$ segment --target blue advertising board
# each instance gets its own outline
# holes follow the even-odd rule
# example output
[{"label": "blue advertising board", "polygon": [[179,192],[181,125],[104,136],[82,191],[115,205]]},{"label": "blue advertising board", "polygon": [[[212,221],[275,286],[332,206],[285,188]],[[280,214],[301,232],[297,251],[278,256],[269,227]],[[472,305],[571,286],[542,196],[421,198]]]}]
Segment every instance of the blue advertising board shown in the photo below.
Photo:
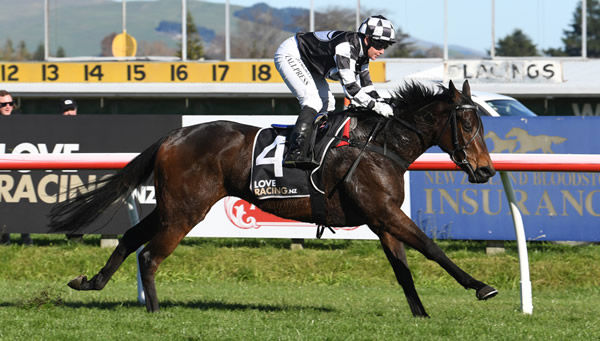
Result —
[{"label": "blue advertising board", "polygon": [[[431,237],[441,239],[514,240],[515,235],[507,200],[498,173],[485,184],[470,184],[466,174],[458,171],[412,171],[410,177],[412,219]],[[600,241],[600,173],[560,172],[509,172],[524,223],[527,240],[555,240]],[[594,154],[600,152],[600,117],[483,117],[486,143],[489,151],[495,153],[545,153]],[[427,152],[442,152],[436,147]]]}]

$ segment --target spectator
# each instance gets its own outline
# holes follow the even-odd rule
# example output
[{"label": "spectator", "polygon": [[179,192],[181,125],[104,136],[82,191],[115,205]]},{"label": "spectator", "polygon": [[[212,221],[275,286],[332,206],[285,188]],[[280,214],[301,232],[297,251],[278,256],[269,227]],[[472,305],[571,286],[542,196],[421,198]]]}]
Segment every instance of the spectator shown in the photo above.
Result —
[{"label": "spectator", "polygon": [[4,90],[0,90],[0,114],[3,116],[8,116],[12,114],[16,114],[21,113],[15,107],[16,104],[13,99],[11,94],[8,91]]},{"label": "spectator", "polygon": [[[0,90],[0,112],[1,116],[9,116],[14,113],[14,114],[18,114],[20,112],[15,107],[15,103],[12,96],[8,91],[4,90]],[[22,243],[25,245],[32,245],[33,243],[31,237],[29,233],[21,233]],[[4,245],[9,245],[11,242],[9,233],[2,233],[0,240],[0,243]]]},{"label": "spectator", "polygon": [[66,98],[61,101],[61,111],[62,115],[68,116],[72,116],[77,115],[77,105],[75,101],[70,98]]}]

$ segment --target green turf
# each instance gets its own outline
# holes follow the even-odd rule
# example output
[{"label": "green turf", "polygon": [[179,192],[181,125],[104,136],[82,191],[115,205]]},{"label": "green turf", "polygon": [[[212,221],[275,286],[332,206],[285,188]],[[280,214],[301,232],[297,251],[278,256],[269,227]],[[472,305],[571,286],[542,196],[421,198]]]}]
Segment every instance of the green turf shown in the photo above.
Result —
[{"label": "green turf", "polygon": [[538,243],[530,245],[530,253],[534,300],[534,313],[531,317],[520,313],[518,261],[514,244],[507,244],[507,253],[499,256],[485,256],[485,244],[476,242],[441,242],[441,246],[461,267],[476,277],[498,288],[501,294],[487,302],[477,301],[473,291],[464,290],[436,265],[411,249],[408,254],[418,290],[431,319],[414,319],[378,243],[369,241],[307,241],[303,251],[290,251],[288,240],[188,239],[161,266],[156,280],[161,309],[159,314],[149,314],[136,302],[135,262],[131,256],[103,291],[79,292],[67,288],[66,282],[80,273],[94,275],[104,263],[112,250],[98,248],[98,237],[86,237],[84,244],[66,243],[63,237],[34,236],[34,248],[15,245],[0,248],[0,321],[0,339],[69,340],[83,339],[102,340],[122,338],[129,340],[200,339],[320,339],[343,340],[419,339],[432,340],[468,338],[473,339],[599,339],[600,333],[596,320],[600,313],[600,245],[591,245],[574,247]]}]

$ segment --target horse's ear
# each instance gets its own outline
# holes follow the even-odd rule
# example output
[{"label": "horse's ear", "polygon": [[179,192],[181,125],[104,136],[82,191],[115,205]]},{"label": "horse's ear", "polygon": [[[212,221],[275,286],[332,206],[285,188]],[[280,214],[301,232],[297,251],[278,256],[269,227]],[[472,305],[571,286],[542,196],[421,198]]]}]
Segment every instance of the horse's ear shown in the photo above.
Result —
[{"label": "horse's ear", "polygon": [[465,80],[462,87],[462,91],[463,95],[469,98],[471,97],[470,84],[469,86],[468,80]]},{"label": "horse's ear", "polygon": [[453,102],[456,103],[460,103],[461,99],[461,95],[458,91],[454,85],[454,83],[450,79],[449,86],[450,96]]},{"label": "horse's ear", "polygon": [[449,83],[449,90],[453,93],[456,89],[452,80],[450,80]]}]

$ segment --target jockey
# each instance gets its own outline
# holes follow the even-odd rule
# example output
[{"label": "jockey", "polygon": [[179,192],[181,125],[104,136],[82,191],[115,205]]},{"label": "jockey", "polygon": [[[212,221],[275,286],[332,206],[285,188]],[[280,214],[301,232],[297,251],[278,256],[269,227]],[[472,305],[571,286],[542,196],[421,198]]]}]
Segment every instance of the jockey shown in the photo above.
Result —
[{"label": "jockey", "polygon": [[381,15],[368,17],[359,27],[358,32],[338,31],[326,31],[299,33],[283,42],[276,51],[274,61],[277,69],[288,87],[300,102],[301,110],[290,138],[290,143],[284,164],[293,167],[305,168],[316,164],[313,158],[309,139],[312,135],[314,118],[317,114],[335,111],[335,100],[325,79],[340,80],[346,96],[357,106],[368,108],[386,117],[393,114],[392,108],[382,100],[373,86],[369,72],[369,59],[374,60],[385,52],[383,50],[395,42],[395,30],[391,22]]}]

